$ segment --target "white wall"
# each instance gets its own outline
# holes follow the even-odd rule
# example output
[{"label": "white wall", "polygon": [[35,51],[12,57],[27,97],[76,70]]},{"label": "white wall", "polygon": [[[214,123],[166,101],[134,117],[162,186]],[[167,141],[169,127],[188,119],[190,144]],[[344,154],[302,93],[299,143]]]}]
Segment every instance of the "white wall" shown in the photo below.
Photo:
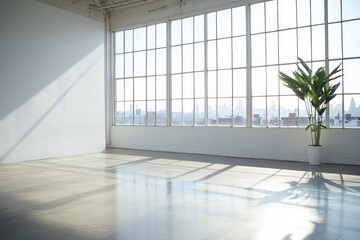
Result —
[{"label": "white wall", "polygon": [[[242,128],[220,127],[166,127],[114,126],[112,129],[112,147],[165,151],[204,154],[238,157],[307,162],[307,157],[306,146],[311,142],[309,134],[304,129],[268,128]],[[323,158],[323,162],[331,163],[350,164],[360,165],[360,130],[338,129],[330,129],[322,131],[322,143],[325,147]]]},{"label": "white wall", "polygon": [[105,149],[104,90],[104,23],[100,22],[33,0],[9,0],[1,2],[0,16],[0,163],[11,162],[99,151]]}]

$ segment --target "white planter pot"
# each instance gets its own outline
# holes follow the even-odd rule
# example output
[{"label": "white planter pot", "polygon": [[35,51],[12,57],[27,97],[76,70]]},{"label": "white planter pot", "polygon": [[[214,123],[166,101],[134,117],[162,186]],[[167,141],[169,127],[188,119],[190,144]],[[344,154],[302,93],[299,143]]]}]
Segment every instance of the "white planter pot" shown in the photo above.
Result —
[{"label": "white planter pot", "polygon": [[309,145],[307,148],[308,154],[308,158],[309,164],[314,165],[321,165],[322,157],[322,152],[323,147],[321,146],[313,146]]}]

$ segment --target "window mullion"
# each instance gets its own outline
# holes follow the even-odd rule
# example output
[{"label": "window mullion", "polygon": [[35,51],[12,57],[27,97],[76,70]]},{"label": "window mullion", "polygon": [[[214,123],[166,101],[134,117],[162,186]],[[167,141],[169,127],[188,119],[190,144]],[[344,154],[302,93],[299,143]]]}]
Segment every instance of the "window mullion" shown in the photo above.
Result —
[{"label": "window mullion", "polygon": [[192,126],[195,126],[195,122],[196,118],[195,117],[196,113],[195,108],[196,110],[195,97],[195,78],[195,19],[193,16],[192,20],[193,24],[193,33],[192,46],[193,52],[192,50],[193,57],[192,55],[193,61],[193,71],[192,75],[193,91],[193,121]]},{"label": "window mullion", "polygon": [[204,125],[207,126],[208,126],[208,60],[207,62],[208,56],[208,51],[207,26],[207,14],[205,14],[204,17],[204,69],[205,77],[204,75],[205,81],[204,85],[205,91],[205,101],[204,106],[205,104],[204,115]]},{"label": "window mullion", "polygon": [[[328,0],[324,0],[324,21],[325,27],[324,25],[325,31],[325,68],[326,74],[329,74],[329,41],[328,16]],[[330,126],[330,117],[329,104],[327,104],[326,117],[326,122],[325,124],[328,129]],[[328,84],[327,84],[328,86],[330,85]]]},{"label": "window mullion", "polygon": [[219,126],[219,91],[218,92],[219,87],[218,74],[219,71],[218,66],[218,58],[219,54],[218,47],[218,14],[216,11],[215,18],[215,42],[216,62],[216,98],[216,126]]},{"label": "window mullion", "polygon": [[233,9],[231,9],[231,34],[230,38],[231,42],[231,86],[232,84],[231,89],[232,93],[231,98],[231,125],[233,128],[234,124],[234,78],[233,74],[234,70],[233,57],[234,57],[233,50]]},{"label": "window mullion", "polygon": [[133,85],[132,91],[133,89],[132,101],[133,105],[132,110],[133,113],[132,118],[132,125],[135,125],[135,75],[134,77],[135,69],[134,65],[135,61],[134,56],[135,56],[134,51],[135,53],[134,47],[135,43],[134,36],[134,30],[131,30],[132,34],[132,87]]},{"label": "window mullion", "polygon": [[246,56],[247,54],[246,63],[246,100],[247,98],[246,105],[246,127],[250,128],[251,126],[252,128],[252,93],[251,72],[251,15],[250,6],[248,3],[246,6]]},{"label": "window mullion", "polygon": [[171,90],[172,85],[171,80],[171,74],[170,76],[171,70],[171,25],[169,20],[167,23],[167,30],[166,34],[167,38],[167,44],[166,48],[167,52],[166,57],[167,55],[167,62],[166,79],[167,85],[166,92],[167,96],[166,103],[166,110],[167,120],[166,124],[167,126],[171,126],[172,118],[172,110],[171,97],[172,99]]}]

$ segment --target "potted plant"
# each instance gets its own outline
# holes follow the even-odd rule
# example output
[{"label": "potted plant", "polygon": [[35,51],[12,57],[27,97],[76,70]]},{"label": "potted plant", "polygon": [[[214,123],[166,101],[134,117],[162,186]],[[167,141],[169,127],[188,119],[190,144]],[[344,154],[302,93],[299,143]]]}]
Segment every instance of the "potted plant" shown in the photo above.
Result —
[{"label": "potted plant", "polygon": [[334,84],[329,83],[342,75],[335,75],[341,71],[340,64],[332,71],[328,75],[325,68],[321,67],[315,72],[300,58],[298,58],[300,64],[297,65],[297,71],[293,71],[293,77],[290,76],[280,71],[279,74],[279,78],[283,83],[286,86],[294,92],[297,97],[304,101],[308,117],[309,123],[305,129],[306,130],[310,130],[311,134],[311,145],[309,145],[308,150],[309,163],[315,165],[321,164],[321,156],[322,148],[320,143],[321,129],[326,127],[323,123],[323,115],[327,109],[327,105],[336,95],[335,93],[341,82]]}]

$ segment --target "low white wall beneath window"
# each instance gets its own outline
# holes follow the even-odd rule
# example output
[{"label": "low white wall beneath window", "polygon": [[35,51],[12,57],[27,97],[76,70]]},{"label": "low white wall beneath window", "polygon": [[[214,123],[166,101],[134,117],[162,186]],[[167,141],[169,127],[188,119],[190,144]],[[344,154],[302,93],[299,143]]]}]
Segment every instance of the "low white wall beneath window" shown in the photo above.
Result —
[{"label": "low white wall beneath window", "polygon": [[[175,152],[203,154],[238,157],[265,159],[295,161],[307,161],[306,145],[309,144],[310,138],[309,133],[303,129],[263,128],[240,128],[218,127],[155,127],[133,126],[114,126],[111,131],[112,147]],[[322,143],[325,148],[323,161],[328,163],[351,164],[360,165],[360,130],[340,129],[329,129],[322,132]]]}]

